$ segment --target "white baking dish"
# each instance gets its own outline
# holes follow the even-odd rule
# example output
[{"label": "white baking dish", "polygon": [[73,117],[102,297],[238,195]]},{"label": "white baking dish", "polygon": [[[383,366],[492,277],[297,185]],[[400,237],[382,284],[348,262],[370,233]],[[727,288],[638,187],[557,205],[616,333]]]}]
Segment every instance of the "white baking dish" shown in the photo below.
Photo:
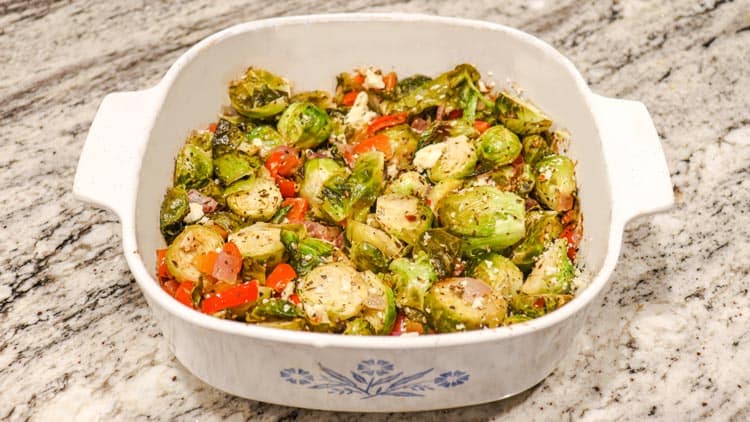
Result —
[{"label": "white baking dish", "polygon": [[[200,379],[221,390],[247,398],[298,407],[350,411],[412,411],[461,406],[497,400],[526,390],[547,376],[565,354],[585,320],[587,311],[607,285],[619,254],[624,224],[633,217],[668,209],[673,203],[672,187],[658,137],[646,108],[641,103],[600,97],[592,93],[571,63],[549,45],[523,32],[486,22],[408,14],[352,14],[280,18],[241,24],[208,37],[180,57],[157,86],[143,91],[110,94],[104,99],[89,132],[76,173],[74,191],[80,199],[111,209],[121,218],[125,258],[178,360]],[[228,104],[226,84],[250,65],[263,67],[294,80],[297,89],[333,89],[335,73],[372,63],[403,75],[415,73],[436,74],[463,62],[474,63],[486,79],[503,85],[509,80],[516,82],[525,94],[572,134],[571,156],[576,160],[585,235],[579,255],[585,271],[580,279],[586,285],[572,302],[547,316],[518,325],[464,333],[408,337],[357,337],[277,330],[217,319],[189,309],[166,294],[154,280],[155,250],[164,246],[158,227],[159,203],[170,182],[173,159],[189,131],[214,121],[221,106]]]}]

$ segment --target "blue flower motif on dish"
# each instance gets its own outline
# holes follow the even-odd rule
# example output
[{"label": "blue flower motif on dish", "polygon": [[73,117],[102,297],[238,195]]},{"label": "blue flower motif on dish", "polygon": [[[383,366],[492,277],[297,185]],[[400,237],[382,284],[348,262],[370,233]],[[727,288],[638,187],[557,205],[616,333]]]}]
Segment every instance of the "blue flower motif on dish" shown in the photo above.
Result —
[{"label": "blue flower motif on dish", "polygon": [[325,390],[328,394],[345,395],[359,395],[363,399],[386,396],[395,397],[423,397],[427,392],[432,391],[438,386],[444,388],[453,388],[468,382],[471,376],[465,371],[455,370],[442,372],[433,379],[429,378],[435,368],[430,368],[406,375],[403,371],[398,371],[393,363],[382,359],[367,359],[359,362],[353,370],[340,372],[334,370],[319,363],[319,372],[313,375],[313,371],[309,371],[299,368],[287,368],[280,371],[280,377],[291,384],[303,385],[310,389]]},{"label": "blue flower motif on dish", "polygon": [[457,386],[463,384],[469,380],[469,375],[462,371],[449,371],[440,374],[439,376],[434,379],[434,384],[444,388],[449,388]]},{"label": "blue flower motif on dish", "polygon": [[293,384],[305,385],[313,383],[313,377],[309,372],[302,369],[296,368],[288,368],[280,371],[280,377]]}]

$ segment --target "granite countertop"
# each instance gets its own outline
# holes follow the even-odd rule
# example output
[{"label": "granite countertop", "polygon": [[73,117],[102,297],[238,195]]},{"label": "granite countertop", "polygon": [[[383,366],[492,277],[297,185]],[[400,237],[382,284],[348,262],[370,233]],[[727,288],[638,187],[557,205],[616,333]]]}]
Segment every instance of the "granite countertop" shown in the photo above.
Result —
[{"label": "granite countertop", "polygon": [[[617,1],[522,1],[337,0],[318,6],[302,0],[256,1],[112,2],[106,1],[0,0],[0,140],[0,199],[0,419],[110,419],[153,418],[157,419],[366,420],[483,420],[497,418],[529,420],[700,419],[750,420],[750,168],[750,1]],[[393,415],[337,414],[281,407],[232,397],[198,381],[173,358],[121,255],[119,222],[112,213],[76,201],[71,194],[72,180],[85,135],[102,97],[108,92],[141,89],[155,84],[179,55],[203,37],[238,22],[274,16],[336,11],[407,11],[481,19],[510,25],[538,35],[569,56],[598,94],[644,101],[654,118],[671,171],[678,205],[669,213],[634,220],[626,230],[622,255],[607,293],[558,369],[537,387],[506,401],[448,411]]]}]

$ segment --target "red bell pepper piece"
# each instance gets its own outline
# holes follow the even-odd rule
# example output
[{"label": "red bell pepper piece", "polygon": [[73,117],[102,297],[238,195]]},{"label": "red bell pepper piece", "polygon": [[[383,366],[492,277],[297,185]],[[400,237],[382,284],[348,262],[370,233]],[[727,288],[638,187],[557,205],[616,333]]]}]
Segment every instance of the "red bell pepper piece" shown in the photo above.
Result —
[{"label": "red bell pepper piece", "polygon": [[488,122],[480,120],[475,120],[473,124],[474,128],[481,134],[491,127],[491,126]]},{"label": "red bell pepper piece", "polygon": [[282,292],[288,283],[297,277],[295,270],[289,264],[281,263],[276,266],[266,279],[265,285],[273,289],[278,292]]},{"label": "red bell pepper piece", "polygon": [[382,116],[375,118],[369,125],[367,129],[367,135],[373,135],[380,130],[397,125],[405,123],[407,121],[408,113],[404,112],[400,113]]},{"label": "red bell pepper piece", "polygon": [[287,212],[286,217],[289,221],[295,223],[299,223],[303,221],[307,212],[309,207],[307,199],[303,198],[286,198],[282,203],[282,207],[291,206],[292,208]]},{"label": "red bell pepper piece", "polygon": [[192,308],[194,307],[193,303],[192,294],[195,287],[194,283],[190,281],[183,281],[178,287],[175,293],[175,298],[180,302],[187,306]]},{"label": "red bell pepper piece", "polygon": [[213,314],[222,310],[243,305],[257,300],[259,291],[257,279],[250,282],[241,284],[220,293],[208,294],[201,303],[201,311],[207,314]]},{"label": "red bell pepper piece", "polygon": [[272,177],[282,176],[287,177],[291,176],[302,164],[295,149],[290,147],[280,146],[271,151],[266,161],[265,166],[270,172]]},{"label": "red bell pepper piece", "polygon": [[385,156],[386,159],[390,159],[393,154],[389,137],[383,134],[373,136],[362,141],[355,145],[353,152],[356,155],[375,150],[382,152]]}]

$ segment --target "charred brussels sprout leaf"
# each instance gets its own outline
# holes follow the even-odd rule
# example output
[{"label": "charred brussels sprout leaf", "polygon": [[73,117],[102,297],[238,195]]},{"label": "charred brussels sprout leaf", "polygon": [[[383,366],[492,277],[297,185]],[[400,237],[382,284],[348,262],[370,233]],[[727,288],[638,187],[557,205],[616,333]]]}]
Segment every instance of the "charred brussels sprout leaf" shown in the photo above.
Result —
[{"label": "charred brussels sprout leaf", "polygon": [[569,158],[559,155],[551,155],[537,162],[535,167],[537,175],[537,179],[535,187],[535,194],[537,198],[543,205],[552,210],[560,212],[570,210],[574,204],[574,198],[576,190],[575,169],[575,165]]},{"label": "charred brussels sprout leaf", "polygon": [[289,263],[295,270],[298,276],[303,276],[322,263],[333,253],[334,249],[333,245],[325,241],[310,237],[300,240],[298,234],[292,231],[286,230],[281,230],[281,240],[288,253],[289,259]]},{"label": "charred brussels sprout leaf", "polygon": [[439,277],[444,277],[453,274],[456,263],[460,256],[461,240],[459,237],[453,235],[443,228],[438,228],[425,231],[419,239],[418,249],[426,253],[434,270]]},{"label": "charred brussels sprout leaf", "polygon": [[502,126],[498,125],[492,127],[482,134],[476,142],[476,146],[480,159],[493,165],[500,166],[512,163],[517,158],[521,151],[522,146],[517,136],[513,132]]},{"label": "charred brussels sprout leaf", "polygon": [[160,211],[160,226],[161,232],[167,243],[171,242],[174,238],[182,229],[184,225],[183,220],[189,212],[189,202],[187,194],[184,188],[178,186],[168,190],[163,199]]},{"label": "charred brussels sprout leaf", "polygon": [[479,80],[480,76],[478,72],[473,66],[466,64],[461,64],[452,70],[442,74],[434,79],[417,84],[405,94],[399,97],[397,101],[384,101],[383,106],[387,114],[405,112],[413,115],[418,114],[429,108],[442,105],[451,109],[459,108],[456,102],[454,93],[458,87],[467,82],[472,83]]},{"label": "charred brussels sprout leaf", "polygon": [[528,135],[541,133],[549,129],[552,123],[551,119],[540,110],[531,104],[509,94],[504,91],[498,95],[495,105],[499,113],[499,120],[510,130],[519,135]]},{"label": "charred brussels sprout leaf", "polygon": [[372,151],[359,155],[349,177],[337,176],[332,177],[324,183],[321,195],[323,200],[322,209],[333,221],[339,222],[352,215],[356,215],[361,211],[369,209],[383,189],[383,178],[384,156],[379,152]]},{"label": "charred brussels sprout leaf", "polygon": [[208,183],[213,174],[213,165],[210,153],[203,150],[192,144],[187,144],[182,149],[176,158],[174,172],[174,186],[184,186],[186,189],[199,188]]},{"label": "charred brussels sprout leaf", "polygon": [[246,135],[238,126],[225,119],[220,119],[213,135],[212,146],[213,155],[215,158],[236,150],[246,141]]},{"label": "charred brussels sprout leaf", "polygon": [[308,102],[292,103],[283,113],[278,123],[277,127],[279,132],[289,145],[299,148],[313,148],[317,146],[328,139],[332,131],[332,125],[329,117],[324,110]]},{"label": "charred brussels sprout leaf", "polygon": [[531,272],[521,288],[521,292],[529,295],[540,294],[568,294],[572,292],[573,288],[573,282],[575,275],[575,270],[567,254],[567,241],[564,239],[557,239],[549,245],[535,263]]},{"label": "charred brussels sprout leaf", "polygon": [[396,303],[401,307],[406,307],[420,311],[425,311],[425,297],[429,289],[437,279],[435,271],[430,262],[430,258],[423,252],[416,253],[413,259],[401,258],[396,259],[390,264],[389,268],[392,274],[392,279]]},{"label": "charred brussels sprout leaf", "polygon": [[505,318],[507,306],[506,301],[488,285],[482,281],[474,278],[461,277],[443,279],[433,285],[425,299],[426,312],[429,323],[438,333],[453,332],[497,327],[502,324]]},{"label": "charred brussels sprout leaf", "polygon": [[229,88],[229,96],[233,108],[242,115],[253,118],[267,118],[282,112],[287,107],[289,100],[290,87],[287,81],[265,70],[251,67],[247,70],[242,79],[231,82]]},{"label": "charred brussels sprout leaf", "polygon": [[526,224],[527,222],[526,233],[522,241],[513,247],[510,257],[513,263],[525,272],[528,272],[533,264],[536,257],[540,255],[548,244],[562,233],[563,227],[557,216],[557,213],[553,211],[532,211],[527,214]]},{"label": "charred brussels sprout leaf", "polygon": [[257,157],[253,156],[252,157],[240,152],[229,152],[214,159],[214,170],[217,178],[225,185],[229,185],[240,179],[250,176],[254,176],[256,171],[261,165],[260,161]]}]

